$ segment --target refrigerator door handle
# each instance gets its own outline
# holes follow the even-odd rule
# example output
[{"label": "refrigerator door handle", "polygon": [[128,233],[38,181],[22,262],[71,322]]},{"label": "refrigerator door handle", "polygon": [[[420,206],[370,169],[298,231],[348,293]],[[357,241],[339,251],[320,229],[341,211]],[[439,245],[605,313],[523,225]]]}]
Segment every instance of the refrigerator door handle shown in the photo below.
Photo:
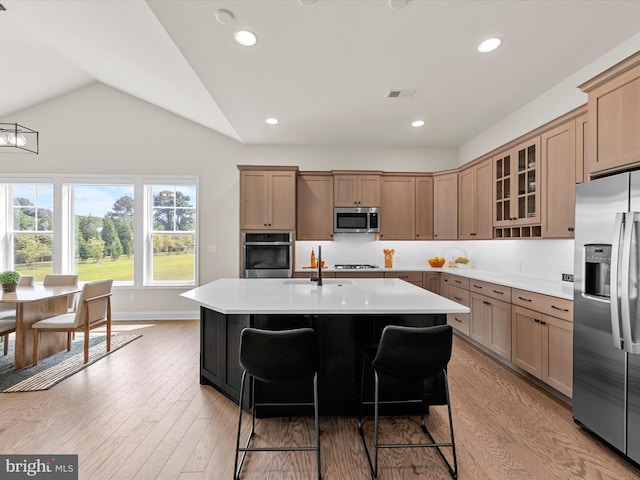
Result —
[{"label": "refrigerator door handle", "polygon": [[635,302],[636,293],[632,297],[631,286],[632,280],[631,275],[633,274],[635,278],[636,265],[631,265],[632,262],[636,263],[636,255],[632,256],[633,250],[633,238],[637,223],[640,216],[639,212],[630,212],[625,214],[625,230],[623,238],[622,264],[621,271],[621,308],[622,334],[624,341],[622,349],[630,353],[637,353],[638,349],[638,345],[634,345],[631,326],[631,318],[632,302]]},{"label": "refrigerator door handle", "polygon": [[613,344],[615,348],[622,349],[621,333],[620,326],[620,308],[619,283],[620,245],[622,238],[624,225],[625,213],[618,212],[615,219],[614,234],[612,245],[610,275],[610,303],[612,334]]}]

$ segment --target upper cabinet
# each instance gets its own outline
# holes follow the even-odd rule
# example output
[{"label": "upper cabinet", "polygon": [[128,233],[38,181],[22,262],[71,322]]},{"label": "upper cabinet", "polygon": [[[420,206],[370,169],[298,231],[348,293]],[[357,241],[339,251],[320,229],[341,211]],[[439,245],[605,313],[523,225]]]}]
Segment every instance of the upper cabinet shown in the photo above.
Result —
[{"label": "upper cabinet", "polygon": [[334,173],[334,207],[349,207],[353,206],[364,207],[380,207],[380,174],[340,174]]},{"label": "upper cabinet", "polygon": [[380,240],[424,240],[433,238],[433,180],[432,176],[384,174],[381,178],[380,191],[381,195],[380,212],[381,223]]},{"label": "upper cabinet", "polygon": [[449,172],[441,174],[434,174],[434,232],[433,236],[435,240],[453,240],[457,239],[458,213],[458,174]]},{"label": "upper cabinet", "polygon": [[540,136],[535,136],[493,157],[493,200],[494,204],[493,221],[495,229],[495,238],[504,238],[541,237],[540,196],[540,191],[543,187],[539,180],[540,158]]},{"label": "upper cabinet", "polygon": [[322,172],[305,172],[297,177],[297,221],[296,240],[333,240],[333,190],[334,182],[333,177],[330,173]]},{"label": "upper cabinet", "polygon": [[492,163],[490,158],[480,163],[464,169],[458,175],[458,235],[460,239],[489,239],[493,238],[492,223]]},{"label": "upper cabinet", "polygon": [[541,135],[541,185],[544,186],[542,202],[542,237],[557,238],[573,238],[574,222],[575,185],[578,172],[576,172],[576,120],[573,119]]},{"label": "upper cabinet", "polygon": [[600,175],[640,165],[640,104],[640,51],[581,85],[581,89],[588,94],[588,116],[589,146],[588,169],[590,175]]},{"label": "upper cabinet", "polygon": [[296,177],[297,167],[276,167],[238,166],[240,173],[240,228],[248,230],[294,230],[296,217]]}]

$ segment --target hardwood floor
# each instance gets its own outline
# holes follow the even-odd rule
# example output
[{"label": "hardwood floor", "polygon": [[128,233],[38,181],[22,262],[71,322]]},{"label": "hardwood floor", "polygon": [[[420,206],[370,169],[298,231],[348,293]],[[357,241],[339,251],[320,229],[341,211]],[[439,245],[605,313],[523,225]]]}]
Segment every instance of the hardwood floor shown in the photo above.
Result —
[{"label": "hardwood floor", "polygon": [[[166,479],[191,480],[232,479],[237,406],[211,388],[198,385],[199,333],[197,321],[116,324],[115,329],[133,329],[144,336],[45,392],[0,394],[0,451],[4,454],[79,454],[79,479]],[[529,479],[639,479],[640,472],[573,423],[569,407],[513,372],[505,368],[457,337],[449,370],[460,478],[472,480]],[[321,418],[323,480],[359,480],[368,478],[368,467],[353,418]],[[380,480],[425,478],[436,479],[451,478],[433,450],[394,450],[380,452]],[[254,454],[247,457],[243,479],[315,479],[314,453]],[[311,418],[258,420],[258,442],[266,438],[300,442],[312,442],[313,428]],[[419,433],[416,421],[392,417],[382,422],[381,431],[405,438]],[[426,421],[439,439],[446,440],[446,409],[436,406]]]}]

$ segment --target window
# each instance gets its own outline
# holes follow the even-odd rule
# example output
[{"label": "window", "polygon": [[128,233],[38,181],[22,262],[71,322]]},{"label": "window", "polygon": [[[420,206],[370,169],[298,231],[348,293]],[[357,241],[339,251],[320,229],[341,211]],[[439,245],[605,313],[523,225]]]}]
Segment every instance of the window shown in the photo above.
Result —
[{"label": "window", "polygon": [[114,278],[114,285],[147,286],[195,286],[197,275],[197,179],[178,177],[156,177],[152,179],[135,176],[106,178],[97,176],[78,178],[58,176],[44,177],[14,177],[8,176],[0,178],[0,270],[15,269],[26,275],[34,275],[39,282],[48,273],[78,273],[81,282],[102,278]]},{"label": "window", "polygon": [[148,220],[148,242],[147,249],[151,253],[147,256],[150,260],[146,283],[153,284],[169,282],[191,284],[195,283],[196,189],[194,185],[147,185],[147,192],[152,206]]},{"label": "window", "polygon": [[72,192],[72,206],[74,225],[75,249],[75,271],[82,282],[106,278],[113,278],[115,282],[133,283],[134,279],[134,185],[75,185],[70,187]]},{"label": "window", "polygon": [[46,274],[53,272],[52,256],[53,234],[53,186],[49,184],[13,184],[6,187],[6,193],[7,203],[11,205],[11,210],[8,216],[8,239],[7,246],[9,251],[8,258],[12,259],[12,265],[6,266],[18,271],[24,275],[32,275],[41,281]]}]

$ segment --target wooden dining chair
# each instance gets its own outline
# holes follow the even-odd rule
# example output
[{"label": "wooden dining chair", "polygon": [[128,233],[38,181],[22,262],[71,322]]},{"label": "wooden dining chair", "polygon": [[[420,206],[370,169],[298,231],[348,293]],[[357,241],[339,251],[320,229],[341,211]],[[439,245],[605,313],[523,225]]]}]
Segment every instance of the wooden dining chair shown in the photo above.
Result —
[{"label": "wooden dining chair", "polygon": [[[7,355],[8,351],[8,347],[9,335],[15,332],[16,326],[16,303],[2,303],[0,306],[0,335],[3,339],[3,355]],[[18,286],[33,286],[35,281],[35,276],[25,276],[23,275],[18,282]]]},{"label": "wooden dining chair", "polygon": [[[78,285],[79,276],[71,274],[46,274],[43,280],[43,286],[48,287],[66,286],[70,286],[77,287]],[[76,299],[77,301],[77,294],[68,295],[68,312],[74,312],[77,307]]]},{"label": "wooden dining chair", "polygon": [[71,333],[76,332],[84,332],[84,363],[88,363],[89,347],[89,331],[95,328],[106,325],[107,333],[106,343],[108,352],[110,351],[111,329],[111,291],[113,279],[88,282],[84,284],[80,295],[76,312],[63,314],[41,320],[33,324],[34,333],[33,356],[33,366],[37,365],[39,352],[38,348],[39,338],[42,332],[67,332],[67,350],[71,350]]}]

